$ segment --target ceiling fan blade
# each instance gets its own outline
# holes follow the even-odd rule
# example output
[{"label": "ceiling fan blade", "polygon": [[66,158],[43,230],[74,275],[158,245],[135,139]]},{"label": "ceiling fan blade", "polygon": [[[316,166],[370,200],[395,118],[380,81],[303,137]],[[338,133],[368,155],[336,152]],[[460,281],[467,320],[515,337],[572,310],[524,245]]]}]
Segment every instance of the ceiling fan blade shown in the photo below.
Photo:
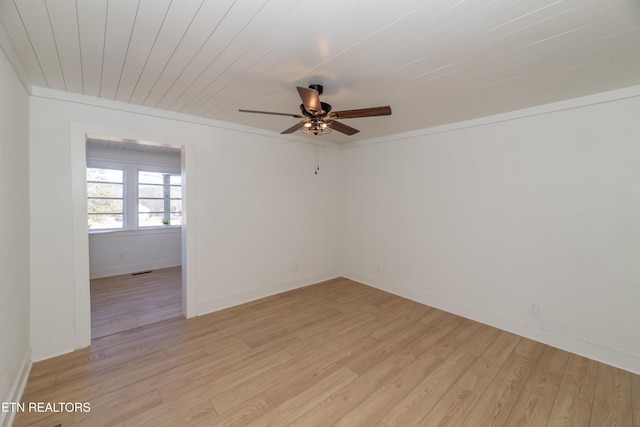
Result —
[{"label": "ceiling fan blade", "polygon": [[286,116],[296,118],[303,118],[303,116],[298,114],[284,113],[274,112],[260,111],[252,110],[240,109],[237,111],[242,112],[251,113],[264,114],[275,115]]},{"label": "ceiling fan blade", "polygon": [[359,132],[359,130],[344,124],[335,120],[332,120],[330,125],[332,129],[342,133],[350,136],[355,134]]},{"label": "ceiling fan blade", "polygon": [[303,127],[304,121],[302,121],[280,133],[283,134],[289,134],[293,133]]},{"label": "ceiling fan blade", "polygon": [[391,110],[390,106],[382,106],[380,107],[367,108],[350,110],[336,111],[331,113],[329,117],[339,119],[370,117],[377,116],[391,115]]},{"label": "ceiling fan blade", "polygon": [[298,92],[306,111],[313,115],[318,114],[322,112],[322,106],[319,97],[319,92],[313,89],[301,87],[297,87]]}]

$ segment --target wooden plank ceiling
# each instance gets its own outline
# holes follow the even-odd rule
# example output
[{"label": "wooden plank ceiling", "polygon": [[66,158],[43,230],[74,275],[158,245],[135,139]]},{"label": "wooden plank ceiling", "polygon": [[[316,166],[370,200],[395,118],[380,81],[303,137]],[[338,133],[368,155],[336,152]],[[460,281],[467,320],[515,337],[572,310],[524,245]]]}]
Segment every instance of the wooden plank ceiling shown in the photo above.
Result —
[{"label": "wooden plank ceiling", "polygon": [[391,105],[393,116],[351,119],[346,123],[362,131],[350,137],[335,132],[322,138],[342,142],[398,133],[640,84],[640,2],[633,0],[400,0],[392,2],[357,0],[63,0],[0,0],[0,22],[4,28],[3,48],[26,84],[100,97],[247,125],[279,132],[295,124],[295,118],[239,113],[238,108],[298,113],[300,100],[294,87],[318,83],[326,86],[322,100],[339,110]]}]

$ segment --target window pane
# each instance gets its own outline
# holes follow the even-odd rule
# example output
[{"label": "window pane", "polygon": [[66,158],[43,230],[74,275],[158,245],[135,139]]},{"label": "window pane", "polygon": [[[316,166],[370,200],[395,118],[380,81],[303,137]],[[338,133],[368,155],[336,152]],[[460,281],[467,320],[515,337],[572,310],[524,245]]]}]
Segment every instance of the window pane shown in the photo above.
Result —
[{"label": "window pane", "polygon": [[172,213],[177,212],[181,212],[182,210],[182,201],[180,200],[171,200],[170,203],[170,212]]},{"label": "window pane", "polygon": [[138,171],[138,182],[141,184],[164,184],[163,173],[154,172]]},{"label": "window pane", "polygon": [[182,180],[180,174],[175,174],[156,172],[138,171],[138,227],[158,227],[164,225],[162,221],[168,222],[172,225],[181,225],[181,211],[182,207],[181,203],[182,193],[181,184]]},{"label": "window pane", "polygon": [[139,199],[139,214],[150,213],[164,213],[164,201],[155,199]]},{"label": "window pane", "polygon": [[177,187],[174,186],[170,187],[170,198],[177,199],[181,199],[182,195],[182,187]]},{"label": "window pane", "polygon": [[87,180],[87,195],[88,227],[91,230],[108,229],[124,229],[123,216],[124,171],[119,169],[87,168],[86,174]]},{"label": "window pane", "polygon": [[157,213],[155,214],[139,214],[138,223],[138,227],[158,227],[163,225],[162,221],[163,219],[163,213]]},{"label": "window pane", "polygon": [[170,224],[173,225],[182,225],[182,214],[181,212],[179,213],[172,213],[170,217]]},{"label": "window pane", "polygon": [[141,198],[164,198],[164,186],[160,185],[138,185],[138,196]]},{"label": "window pane", "polygon": [[115,214],[99,215],[89,214],[88,219],[88,228],[92,230],[103,229],[123,229],[123,214]]},{"label": "window pane", "polygon": [[88,214],[95,214],[114,213],[123,214],[123,199],[88,199]]},{"label": "window pane", "polygon": [[123,184],[101,183],[87,183],[87,192],[89,197],[104,197],[123,198]]},{"label": "window pane", "polygon": [[123,183],[123,170],[106,169],[96,168],[87,168],[87,181],[111,182],[116,183]]}]

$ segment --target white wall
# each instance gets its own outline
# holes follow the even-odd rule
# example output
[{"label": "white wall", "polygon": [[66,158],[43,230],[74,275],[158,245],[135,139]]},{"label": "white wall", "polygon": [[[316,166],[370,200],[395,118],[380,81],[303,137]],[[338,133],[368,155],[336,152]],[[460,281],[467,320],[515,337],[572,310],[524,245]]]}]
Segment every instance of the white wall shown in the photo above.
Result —
[{"label": "white wall", "polygon": [[93,233],[89,235],[89,255],[90,275],[91,279],[118,275],[177,266],[181,265],[181,228],[172,228],[125,231],[117,231]]},{"label": "white wall", "polygon": [[[8,61],[3,51],[0,49],[0,192],[3,206],[0,210],[0,370],[0,402],[18,401],[22,393],[30,367],[29,322],[29,244],[28,155],[28,115],[29,102],[28,95]],[[0,426],[9,425],[12,414],[0,412]]]},{"label": "white wall", "polygon": [[[91,279],[176,266],[181,265],[181,229],[172,227],[162,228],[141,229],[93,232],[89,234],[89,262]],[[111,168],[127,168],[129,181],[132,182],[138,170],[159,171],[180,174],[181,162],[179,151],[176,155],[138,151],[87,147],[87,162],[89,166]],[[129,197],[130,204],[137,199],[136,193]],[[135,217],[129,224],[135,224]]]},{"label": "white wall", "polygon": [[[294,138],[283,138],[253,129],[241,128],[181,115],[38,88],[34,88],[31,103],[31,250],[32,342],[35,361],[88,344],[86,328],[77,329],[76,318],[86,325],[90,313],[76,310],[87,302],[88,268],[83,269],[82,252],[87,251],[86,222],[82,209],[85,152],[82,132],[184,146],[186,169],[186,228],[189,301],[193,300],[192,314],[200,314],[299,286],[338,276],[338,258],[334,249],[337,245],[336,148],[322,147],[323,173],[314,176],[315,146]],[[299,271],[292,271],[293,262],[298,261]],[[55,206],[55,222],[50,220]]]},{"label": "white wall", "polygon": [[[569,109],[566,103],[439,128],[353,147],[344,151],[342,258],[346,276],[422,302],[640,373],[640,341],[638,337],[640,290],[640,89],[636,87],[610,95],[622,99],[601,103],[601,95],[581,100],[574,104],[597,103]],[[539,313],[528,312],[530,303],[538,304]]]}]

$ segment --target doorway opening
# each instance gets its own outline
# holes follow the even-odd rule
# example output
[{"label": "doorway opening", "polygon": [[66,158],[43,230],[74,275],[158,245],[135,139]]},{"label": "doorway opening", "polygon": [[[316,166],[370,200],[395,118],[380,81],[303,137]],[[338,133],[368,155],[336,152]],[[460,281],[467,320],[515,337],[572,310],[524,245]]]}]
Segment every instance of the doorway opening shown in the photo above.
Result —
[{"label": "doorway opening", "polygon": [[91,340],[160,321],[183,316],[183,219],[183,196],[184,190],[182,149],[177,147],[101,136],[86,136],[86,186],[91,318]]}]

